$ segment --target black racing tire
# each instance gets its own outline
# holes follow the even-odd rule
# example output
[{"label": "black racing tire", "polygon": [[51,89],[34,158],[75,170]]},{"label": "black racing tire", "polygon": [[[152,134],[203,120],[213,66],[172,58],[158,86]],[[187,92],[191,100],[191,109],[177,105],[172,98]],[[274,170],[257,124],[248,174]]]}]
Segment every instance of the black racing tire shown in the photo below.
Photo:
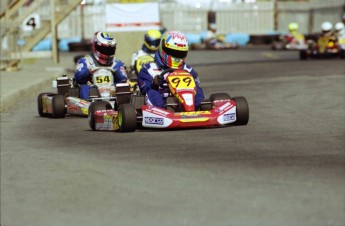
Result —
[{"label": "black racing tire", "polygon": [[119,131],[122,132],[133,132],[136,130],[137,126],[137,116],[135,108],[132,104],[121,104],[118,110],[118,115]]},{"label": "black racing tire", "polygon": [[240,97],[235,97],[231,98],[236,102],[236,120],[235,124],[238,125],[247,125],[249,120],[249,107],[247,101],[245,97],[239,96]]},{"label": "black racing tire", "polygon": [[44,113],[43,110],[42,96],[45,95],[53,95],[53,93],[43,93],[39,94],[37,99],[38,113],[40,117],[48,117],[52,114],[46,113]]},{"label": "black racing tire", "polygon": [[345,49],[341,49],[340,52],[340,57],[341,59],[345,59]]},{"label": "black racing tire", "polygon": [[110,103],[106,101],[95,101],[97,102],[92,102],[89,107],[88,112],[88,119],[89,125],[92,130],[96,130],[96,127],[94,113],[99,110],[107,110],[112,109],[112,107]]},{"label": "black racing tire", "polygon": [[227,93],[213,93],[215,94],[211,94],[209,98],[209,99],[212,103],[212,107],[214,106],[214,102],[217,101],[226,100],[230,100],[231,98],[229,94]]},{"label": "black racing tire", "polygon": [[308,54],[307,51],[303,50],[302,49],[299,53],[299,56],[301,60],[306,60],[308,58]]},{"label": "black racing tire", "polygon": [[271,46],[272,51],[273,50],[277,50],[276,43],[274,41]]},{"label": "black racing tire", "polygon": [[52,117],[55,118],[64,118],[66,113],[65,102],[64,96],[60,94],[59,94],[52,96]]},{"label": "black racing tire", "polygon": [[201,104],[199,109],[201,110],[199,111],[209,111],[213,109],[213,107],[212,102],[208,99],[204,99],[204,100]]}]

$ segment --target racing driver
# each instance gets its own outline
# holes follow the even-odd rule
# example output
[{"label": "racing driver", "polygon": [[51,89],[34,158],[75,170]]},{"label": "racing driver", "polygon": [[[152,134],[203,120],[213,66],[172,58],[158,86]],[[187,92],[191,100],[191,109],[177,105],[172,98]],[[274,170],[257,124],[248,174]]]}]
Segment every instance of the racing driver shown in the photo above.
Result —
[{"label": "racing driver", "polygon": [[183,69],[189,72],[193,77],[195,81],[196,85],[195,105],[197,109],[198,107],[204,99],[204,94],[199,81],[197,73],[191,67],[185,63],[185,59],[189,50],[189,46],[188,41],[186,37],[182,32],[178,31],[171,31],[167,32],[162,36],[158,51],[156,51],[153,63],[144,64],[138,75],[138,82],[141,93],[145,96],[146,104],[164,108],[166,107],[166,99],[168,95],[167,87],[164,86],[165,82],[163,76],[159,76],[163,70],[171,68],[174,69]]},{"label": "racing driver", "polygon": [[142,45],[141,49],[140,49],[132,54],[131,68],[131,72],[135,72],[135,68],[136,62],[137,61],[139,57],[147,55],[154,57],[155,53],[158,49],[161,37],[161,34],[159,30],[149,30],[145,33],[144,38],[144,42]]},{"label": "racing driver", "polygon": [[96,69],[100,67],[107,68],[111,70],[114,77],[115,84],[127,82],[127,76],[124,65],[119,59],[115,58],[116,46],[116,41],[115,37],[105,32],[95,32],[92,42],[92,52],[84,57],[79,59],[76,66],[76,71],[74,77],[76,83],[80,85],[80,98],[87,100],[89,97],[90,88],[92,85],[92,72]]}]

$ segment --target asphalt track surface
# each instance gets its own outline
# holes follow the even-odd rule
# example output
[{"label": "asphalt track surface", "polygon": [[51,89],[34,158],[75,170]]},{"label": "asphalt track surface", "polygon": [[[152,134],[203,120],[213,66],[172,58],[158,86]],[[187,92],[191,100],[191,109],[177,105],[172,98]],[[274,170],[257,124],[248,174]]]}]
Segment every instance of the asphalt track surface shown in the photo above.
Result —
[{"label": "asphalt track surface", "polygon": [[[299,61],[297,52],[273,52],[266,48],[224,51],[191,51],[187,61],[198,71],[206,95],[217,92],[227,92],[232,96],[243,96],[247,98],[250,109],[250,120],[248,126],[167,131],[139,130],[134,133],[100,132],[90,131],[86,118],[68,117],[61,119],[40,118],[37,113],[36,94],[26,97],[10,112],[3,114],[1,120],[1,226],[97,225],[204,226],[280,225],[295,226],[345,226],[345,62],[339,59]],[[50,91],[51,87],[46,87],[41,91]]]}]

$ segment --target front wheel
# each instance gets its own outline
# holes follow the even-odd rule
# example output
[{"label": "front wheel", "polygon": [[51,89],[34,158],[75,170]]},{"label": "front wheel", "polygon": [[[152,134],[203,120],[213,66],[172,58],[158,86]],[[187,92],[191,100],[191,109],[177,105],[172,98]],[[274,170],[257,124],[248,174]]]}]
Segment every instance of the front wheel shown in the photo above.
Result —
[{"label": "front wheel", "polygon": [[204,99],[202,103],[201,101],[200,107],[200,111],[211,111],[213,109],[212,102],[208,99]]},{"label": "front wheel", "polygon": [[341,59],[345,59],[345,49],[341,49],[340,52],[340,57]]},{"label": "front wheel", "polygon": [[306,60],[308,58],[308,54],[306,50],[301,50],[299,53],[299,55],[301,60]]},{"label": "front wheel", "polygon": [[213,107],[219,105],[218,103],[222,101],[230,100],[231,98],[229,94],[227,93],[213,93],[215,94],[211,94],[209,98],[210,102],[211,102]]},{"label": "front wheel", "polygon": [[121,104],[118,110],[118,115],[119,131],[122,132],[133,132],[136,130],[137,126],[137,116],[135,108],[132,104]]},{"label": "front wheel", "polygon": [[46,106],[44,106],[44,101],[42,99],[43,96],[51,95],[54,93],[42,93],[38,95],[37,101],[38,113],[40,117],[47,117],[51,115],[48,113],[44,113],[43,110]]},{"label": "front wheel", "polygon": [[236,103],[236,120],[235,124],[238,125],[247,125],[249,120],[249,107],[247,101],[245,97],[240,96],[238,97],[234,97],[233,99]]},{"label": "front wheel", "polygon": [[60,94],[59,94],[52,96],[52,117],[55,118],[64,118],[66,113],[65,102],[64,96]]},{"label": "front wheel", "polygon": [[103,110],[107,110],[112,109],[112,107],[110,103],[106,101],[95,101],[97,102],[92,102],[89,107],[88,112],[88,117],[89,125],[92,130],[96,130],[96,124],[94,115],[96,111]]}]

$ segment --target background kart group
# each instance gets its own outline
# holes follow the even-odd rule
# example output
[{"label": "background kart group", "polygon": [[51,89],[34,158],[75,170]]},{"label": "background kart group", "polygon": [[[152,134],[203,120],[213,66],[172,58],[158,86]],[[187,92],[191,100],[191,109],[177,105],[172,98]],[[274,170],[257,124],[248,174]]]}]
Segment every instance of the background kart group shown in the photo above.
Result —
[{"label": "background kart group", "polygon": [[[76,82],[65,75],[56,79],[53,83],[53,87],[57,88],[57,93],[40,93],[37,100],[39,116],[43,117],[64,118],[66,114],[80,116],[88,116],[90,128],[94,130],[117,130],[125,132],[135,131],[137,127],[167,128],[204,127],[230,125],[228,124],[247,125],[249,118],[249,110],[247,100],[243,97],[236,97],[232,98],[226,93],[217,93],[211,95],[201,103],[200,109],[195,109],[194,101],[195,85],[193,77],[185,71],[177,70],[164,71],[160,76],[164,76],[170,91],[165,110],[146,105],[145,98],[139,91],[137,83],[137,76],[142,66],[147,63],[153,62],[152,54],[146,54],[135,57],[128,72],[129,78],[127,83],[114,84],[111,70],[100,67],[93,71],[92,86],[90,90],[90,96],[88,100],[81,99],[79,95],[79,86]],[[272,50],[299,50],[299,59],[335,57],[345,58],[345,35],[335,37],[330,34],[332,27],[328,21],[322,25],[322,34],[318,36],[316,40],[306,39],[304,35],[298,33],[298,25],[294,23],[289,24],[290,34],[279,36],[279,40],[272,42]],[[75,61],[82,56],[78,55]]]},{"label": "background kart group", "polygon": [[343,59],[345,58],[345,37],[344,24],[340,22],[336,24],[333,31],[333,25],[327,21],[321,24],[321,34],[316,36],[312,36],[307,38],[302,34],[298,32],[298,23],[290,23],[288,27],[290,33],[278,36],[278,39],[273,41],[271,46],[272,50],[294,50],[299,51],[299,57],[301,60],[305,60],[309,58],[318,58],[316,59],[335,57],[335,58],[339,57]]},{"label": "background kart group", "polygon": [[164,70],[160,76],[164,76],[167,82],[167,86],[170,90],[166,108],[160,108],[151,106],[146,104],[144,96],[139,92],[136,82],[113,84],[111,72],[103,68],[98,68],[93,75],[93,85],[90,91],[90,98],[86,101],[79,97],[79,87],[74,81],[66,76],[59,77],[53,82],[53,86],[57,88],[57,93],[40,93],[37,100],[38,108],[38,113],[42,117],[64,118],[66,114],[80,116],[88,116],[89,125],[92,130],[105,130],[127,132],[132,132],[138,128],[167,128],[167,129],[222,126],[231,124],[238,125],[246,125],[249,120],[249,109],[247,101],[244,97],[235,97],[231,98],[229,94],[225,93],[219,93],[211,94],[209,98],[204,100],[200,105],[199,109],[195,109],[194,97],[196,88],[194,79],[187,71],[181,70]]}]

